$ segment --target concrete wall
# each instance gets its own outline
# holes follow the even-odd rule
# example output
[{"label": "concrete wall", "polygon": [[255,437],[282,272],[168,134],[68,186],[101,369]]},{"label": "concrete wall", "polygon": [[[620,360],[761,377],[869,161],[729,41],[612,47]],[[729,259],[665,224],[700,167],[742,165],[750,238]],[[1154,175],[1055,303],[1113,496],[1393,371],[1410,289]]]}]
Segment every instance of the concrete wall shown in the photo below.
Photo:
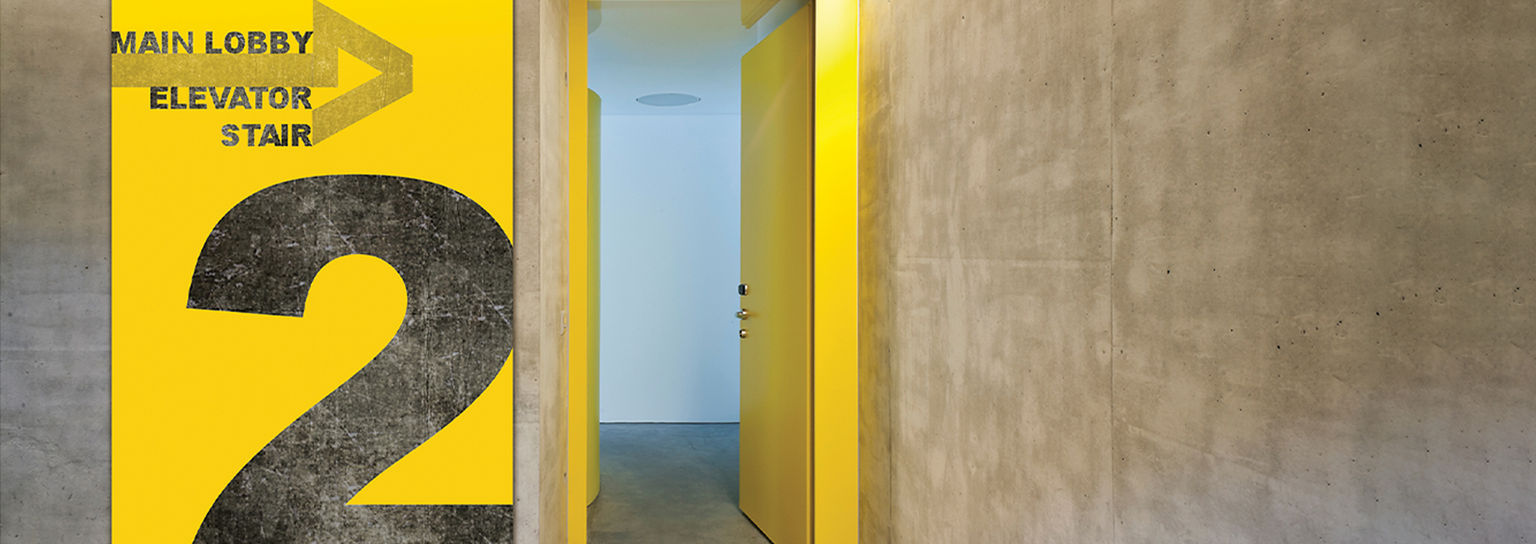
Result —
[{"label": "concrete wall", "polygon": [[568,353],[568,199],[569,142],[567,66],[568,3],[562,0],[515,0],[515,103],[513,127],[517,135],[514,176],[514,266],[516,270],[513,361],[516,373],[515,428],[515,485],[516,518],[514,540],[520,542],[562,543],[567,541],[566,508],[569,392]]},{"label": "concrete wall", "polygon": [[601,420],[605,422],[739,422],[739,322],[731,316],[740,303],[734,287],[740,280],[740,115],[608,115],[603,117],[601,272],[602,311]]},{"label": "concrete wall", "polygon": [[6,1],[0,9],[0,204],[0,543],[107,542],[109,527],[109,291],[108,65],[105,45],[107,1],[55,2],[44,0]]},{"label": "concrete wall", "polygon": [[886,262],[889,270],[866,272],[865,355],[866,451],[889,448],[887,478],[867,474],[865,515],[865,535],[892,542],[1520,542],[1536,539],[1536,307],[1536,70],[1536,9],[1530,2],[1445,0],[1412,4],[1106,0],[1021,2],[1010,0],[928,3],[865,0],[863,158],[866,266]]}]

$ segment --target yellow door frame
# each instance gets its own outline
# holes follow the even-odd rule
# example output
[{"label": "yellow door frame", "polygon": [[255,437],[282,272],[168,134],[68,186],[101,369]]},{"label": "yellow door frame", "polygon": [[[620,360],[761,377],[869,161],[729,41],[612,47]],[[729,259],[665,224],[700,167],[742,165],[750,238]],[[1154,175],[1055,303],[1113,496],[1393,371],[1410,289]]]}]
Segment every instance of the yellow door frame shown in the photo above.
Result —
[{"label": "yellow door frame", "polygon": [[569,270],[568,372],[569,382],[567,422],[567,543],[585,544],[587,540],[587,506],[589,502],[589,481],[598,479],[595,446],[596,394],[588,389],[596,383],[589,364],[589,297],[592,278],[589,255],[591,239],[589,209],[589,151],[588,140],[589,118],[587,48],[588,38],[588,0],[571,0],[568,6],[568,64],[567,71],[569,124],[568,241]]},{"label": "yellow door frame", "polygon": [[858,337],[858,268],[859,0],[824,0],[815,3],[814,157],[813,318],[813,535],[818,543],[856,543],[858,539],[859,468],[858,463]]},{"label": "yellow door frame", "polygon": [[[813,534],[817,542],[855,544],[858,540],[858,331],[858,186],[859,0],[819,0],[815,6],[813,329]],[[587,103],[587,0],[572,0],[569,11],[568,52],[570,182],[569,187],[570,285],[568,481],[567,521],[570,544],[587,543],[587,515],[589,467],[589,427],[594,419],[590,407],[587,338],[587,287],[590,275],[588,258],[587,167],[588,112]]]}]

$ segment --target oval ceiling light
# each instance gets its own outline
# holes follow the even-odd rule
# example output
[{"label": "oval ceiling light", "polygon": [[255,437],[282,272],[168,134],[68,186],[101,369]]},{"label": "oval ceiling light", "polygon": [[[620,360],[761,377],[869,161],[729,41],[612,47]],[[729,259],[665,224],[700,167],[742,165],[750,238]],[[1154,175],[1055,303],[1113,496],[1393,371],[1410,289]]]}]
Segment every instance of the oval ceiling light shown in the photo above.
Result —
[{"label": "oval ceiling light", "polygon": [[641,104],[658,107],[674,107],[688,105],[702,101],[700,97],[688,94],[680,93],[657,93],[639,97],[635,100]]}]

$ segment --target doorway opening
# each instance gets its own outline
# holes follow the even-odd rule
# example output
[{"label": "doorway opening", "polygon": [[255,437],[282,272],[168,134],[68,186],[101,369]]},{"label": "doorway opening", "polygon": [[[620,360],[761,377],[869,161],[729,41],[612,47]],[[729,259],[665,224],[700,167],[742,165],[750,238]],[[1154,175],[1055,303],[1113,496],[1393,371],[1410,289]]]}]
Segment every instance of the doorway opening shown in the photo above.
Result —
[{"label": "doorway opening", "polygon": [[[740,0],[607,1],[589,14],[587,52],[589,166],[588,281],[597,286],[588,303],[593,319],[589,377],[596,383],[597,471],[588,473],[590,542],[677,541],[770,542],[783,544],[810,541],[810,293],[811,21],[805,0],[780,2],[745,26]],[[750,283],[744,267],[779,266]],[[778,188],[785,180],[792,177],[788,195]],[[764,259],[762,245],[779,252]],[[758,225],[744,233],[743,218]],[[783,201],[765,210],[758,202]]]},{"label": "doorway opening", "polygon": [[593,0],[587,13],[571,14],[571,390],[568,525],[573,542],[639,541],[854,542],[857,538],[857,160],[857,0],[826,0],[814,10],[807,0]]}]

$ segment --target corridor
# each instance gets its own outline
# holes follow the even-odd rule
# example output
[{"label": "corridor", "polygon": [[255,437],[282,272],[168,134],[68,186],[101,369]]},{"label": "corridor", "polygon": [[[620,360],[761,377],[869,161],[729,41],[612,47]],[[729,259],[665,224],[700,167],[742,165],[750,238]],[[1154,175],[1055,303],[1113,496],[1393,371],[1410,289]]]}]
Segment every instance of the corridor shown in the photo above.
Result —
[{"label": "corridor", "polygon": [[765,544],[769,542],[738,509],[738,424],[617,424],[601,424],[601,493],[589,508],[591,544],[663,544],[702,542],[726,544]]}]

